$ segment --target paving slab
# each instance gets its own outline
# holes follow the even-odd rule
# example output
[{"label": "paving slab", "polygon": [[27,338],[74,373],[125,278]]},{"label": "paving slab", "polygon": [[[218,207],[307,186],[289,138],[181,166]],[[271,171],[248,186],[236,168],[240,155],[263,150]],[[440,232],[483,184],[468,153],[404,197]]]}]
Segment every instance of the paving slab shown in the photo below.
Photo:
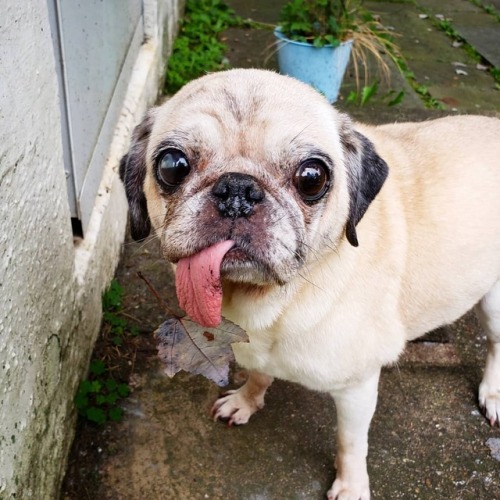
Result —
[{"label": "paving slab", "polygon": [[[409,68],[415,75],[417,82],[427,88],[432,96],[437,98],[450,109],[454,109],[460,112],[476,113],[480,110],[493,114],[500,112],[500,93],[495,87],[495,82],[489,73],[476,69],[477,61],[461,48],[453,48],[451,40],[428,19],[423,19],[419,17],[420,12],[415,5],[383,2],[373,2],[374,6],[381,14],[385,24],[389,24],[394,27],[398,36],[397,41],[407,61]],[[467,74],[457,74],[464,70]],[[491,16],[484,15],[489,19]]]},{"label": "paving slab", "polygon": [[494,26],[484,26],[479,23],[478,25],[464,24],[458,19],[455,25],[456,29],[461,36],[479,52],[484,59],[497,68],[500,68],[500,23],[498,23]]},{"label": "paving slab", "polygon": [[441,2],[438,0],[418,0],[418,5],[424,7],[433,14],[442,14],[450,22],[454,29],[490,63],[496,67],[500,67],[500,22],[493,16],[489,14],[479,7],[475,5],[469,0],[455,0],[452,2]]},{"label": "paving slab", "polygon": [[453,18],[458,13],[481,14],[483,13],[487,15],[482,8],[476,5],[470,0],[453,0],[449,1],[435,0],[417,0],[416,5],[424,8],[434,14],[440,14],[445,16],[445,18]]}]

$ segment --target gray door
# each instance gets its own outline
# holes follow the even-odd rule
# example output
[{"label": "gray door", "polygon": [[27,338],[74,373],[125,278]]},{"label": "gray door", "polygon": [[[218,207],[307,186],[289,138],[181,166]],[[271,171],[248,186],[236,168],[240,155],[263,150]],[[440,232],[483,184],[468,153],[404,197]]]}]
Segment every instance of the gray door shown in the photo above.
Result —
[{"label": "gray door", "polygon": [[65,149],[65,165],[71,214],[76,232],[84,233],[89,221],[113,132],[118,119],[132,68],[144,37],[142,9],[142,0],[49,0],[52,28],[60,85],[61,107],[63,119],[63,141]]}]

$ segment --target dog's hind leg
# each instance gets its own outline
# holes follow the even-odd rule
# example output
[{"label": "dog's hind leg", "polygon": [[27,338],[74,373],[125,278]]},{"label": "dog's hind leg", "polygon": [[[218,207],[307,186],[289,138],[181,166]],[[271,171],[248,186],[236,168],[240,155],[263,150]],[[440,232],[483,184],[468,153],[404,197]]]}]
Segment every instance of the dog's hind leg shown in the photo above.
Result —
[{"label": "dog's hind leg", "polygon": [[254,413],[264,407],[264,395],[274,379],[270,376],[254,371],[249,371],[247,382],[241,388],[227,392],[214,403],[211,413],[215,420],[222,420],[227,421],[230,426],[234,424],[239,425],[246,424]]},{"label": "dog's hind leg", "polygon": [[479,403],[491,425],[500,425],[500,281],[497,281],[490,291],[485,295],[479,303],[476,308],[478,316],[487,336],[487,353],[486,364],[482,381],[479,387]]}]

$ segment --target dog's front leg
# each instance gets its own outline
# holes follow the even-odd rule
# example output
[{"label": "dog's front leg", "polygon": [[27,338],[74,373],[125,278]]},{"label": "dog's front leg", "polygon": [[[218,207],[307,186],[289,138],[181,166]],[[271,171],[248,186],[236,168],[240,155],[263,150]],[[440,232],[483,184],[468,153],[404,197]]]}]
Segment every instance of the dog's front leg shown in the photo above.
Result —
[{"label": "dog's front leg", "polygon": [[368,450],[368,431],[376,406],[380,371],[360,383],[332,393],[336,405],[337,415],[337,453],[335,462],[337,471],[336,478],[328,494],[328,500],[368,500],[370,497],[369,480],[366,461]]},{"label": "dog's front leg", "polygon": [[252,415],[264,406],[264,395],[274,379],[270,376],[254,371],[249,371],[246,383],[238,389],[228,391],[213,404],[212,411],[212,415],[215,420],[221,420],[228,421],[228,425],[239,425],[246,424]]}]

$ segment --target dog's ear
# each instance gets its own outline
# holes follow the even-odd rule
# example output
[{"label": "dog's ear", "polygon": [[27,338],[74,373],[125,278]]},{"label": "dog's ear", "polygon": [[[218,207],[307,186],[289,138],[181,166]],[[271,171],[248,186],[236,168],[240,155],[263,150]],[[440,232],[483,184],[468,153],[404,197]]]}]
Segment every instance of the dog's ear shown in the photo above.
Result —
[{"label": "dog's ear", "polygon": [[377,153],[372,142],[366,137],[353,129],[349,120],[343,116],[344,120],[340,136],[345,155],[348,174],[348,184],[350,199],[349,217],[346,226],[346,236],[350,244],[355,247],[359,246],[356,230],[356,226],[362,218],[371,203],[379,192],[387,177],[389,171],[386,163]]},{"label": "dog's ear", "polygon": [[151,109],[147,114],[141,123],[135,127],[132,137],[130,148],[127,154],[124,155],[120,163],[120,177],[124,185],[127,198],[129,205],[129,212],[131,236],[136,241],[145,239],[150,234],[151,224],[147,210],[147,204],[143,186],[146,174],[146,151],[149,138],[154,120],[155,110]]}]

